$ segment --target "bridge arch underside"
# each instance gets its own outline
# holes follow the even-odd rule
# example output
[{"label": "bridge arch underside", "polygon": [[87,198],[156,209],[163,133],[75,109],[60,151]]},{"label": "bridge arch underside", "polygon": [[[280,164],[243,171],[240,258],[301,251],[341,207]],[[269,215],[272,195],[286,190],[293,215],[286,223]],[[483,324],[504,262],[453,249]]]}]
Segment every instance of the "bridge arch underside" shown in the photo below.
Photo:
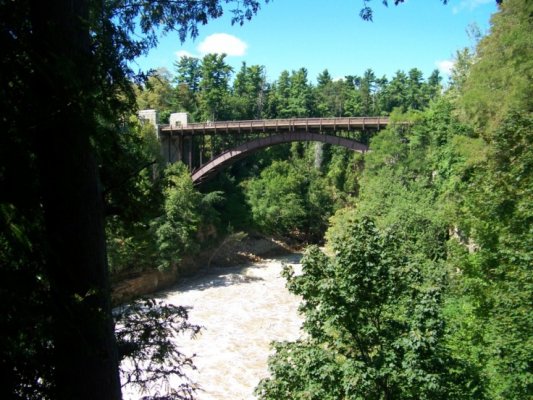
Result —
[{"label": "bridge arch underside", "polygon": [[357,152],[364,152],[368,151],[368,146],[354,140],[347,138],[318,133],[302,132],[290,132],[259,138],[240,145],[222,153],[197,169],[192,174],[192,180],[196,184],[209,179],[221,170],[237,161],[246,157],[262,149],[276,145],[293,142],[313,141],[331,144],[344,147]]}]

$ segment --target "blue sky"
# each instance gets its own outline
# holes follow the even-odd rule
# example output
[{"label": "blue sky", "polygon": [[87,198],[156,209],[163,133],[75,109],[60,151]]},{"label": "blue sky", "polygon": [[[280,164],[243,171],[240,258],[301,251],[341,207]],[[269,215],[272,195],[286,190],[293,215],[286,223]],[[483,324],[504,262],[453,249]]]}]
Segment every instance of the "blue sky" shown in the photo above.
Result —
[{"label": "blue sky", "polygon": [[390,79],[398,69],[406,71],[414,67],[419,68],[426,78],[437,67],[445,74],[457,50],[473,45],[466,32],[469,24],[475,23],[483,33],[487,32],[491,14],[497,10],[495,0],[450,0],[446,6],[439,0],[408,0],[402,5],[385,7],[377,0],[370,2],[374,9],[374,22],[365,22],[358,17],[363,0],[273,0],[264,5],[254,18],[242,26],[231,26],[229,14],[200,28],[200,35],[195,41],[189,39],[181,45],[177,34],[169,34],[162,38],[157,48],[151,50],[148,56],[139,58],[132,68],[144,70],[163,67],[173,72],[173,64],[181,54],[201,57],[207,52],[224,52],[228,54],[226,62],[238,71],[243,61],[250,65],[265,65],[268,81],[275,81],[282,70],[296,70],[302,67],[307,68],[309,80],[315,81],[317,75],[326,68],[334,78],[341,78],[347,75],[360,75],[369,67],[379,76],[385,75]]}]

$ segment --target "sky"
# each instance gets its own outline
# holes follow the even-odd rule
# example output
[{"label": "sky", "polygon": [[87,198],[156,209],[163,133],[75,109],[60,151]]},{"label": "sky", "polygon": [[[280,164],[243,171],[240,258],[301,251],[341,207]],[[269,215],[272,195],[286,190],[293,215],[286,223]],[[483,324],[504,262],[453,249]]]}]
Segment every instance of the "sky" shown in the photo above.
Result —
[{"label": "sky", "polygon": [[270,0],[269,4],[263,4],[257,15],[243,26],[231,25],[229,12],[223,17],[200,27],[200,35],[194,40],[188,39],[182,44],[176,32],[162,37],[158,46],[132,64],[133,69],[145,71],[163,67],[174,73],[173,63],[182,55],[202,57],[207,53],[227,53],[226,62],[237,72],[244,61],[248,66],[257,64],[265,66],[268,82],[274,82],[283,70],[297,70],[303,67],[307,69],[309,81],[314,82],[319,73],[326,69],[335,80],[348,75],[361,75],[370,67],[379,78],[384,75],[391,79],[398,70],[408,71],[412,68],[419,68],[427,78],[435,68],[440,70],[445,82],[457,50],[472,46],[473,42],[467,33],[468,26],[475,23],[483,34],[488,32],[490,17],[497,9],[495,0],[449,0],[447,5],[443,5],[441,0],[407,0],[399,6],[393,6],[393,0],[389,0],[389,7],[383,6],[381,0],[369,1],[374,10],[374,22],[363,21],[358,15],[364,0]]}]

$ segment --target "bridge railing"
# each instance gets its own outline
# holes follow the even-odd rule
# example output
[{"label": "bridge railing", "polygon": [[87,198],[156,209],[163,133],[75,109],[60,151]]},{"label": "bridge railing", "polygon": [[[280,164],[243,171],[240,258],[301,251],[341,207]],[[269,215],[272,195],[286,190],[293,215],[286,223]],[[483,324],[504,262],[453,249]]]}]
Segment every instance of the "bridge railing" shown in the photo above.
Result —
[{"label": "bridge railing", "polygon": [[314,131],[349,130],[379,129],[389,125],[389,117],[340,117],[338,118],[301,118],[279,119],[257,120],[223,121],[187,124],[187,126],[182,126],[160,125],[160,131],[167,132],[189,134],[200,133],[198,134],[261,132],[293,131],[297,130]]}]

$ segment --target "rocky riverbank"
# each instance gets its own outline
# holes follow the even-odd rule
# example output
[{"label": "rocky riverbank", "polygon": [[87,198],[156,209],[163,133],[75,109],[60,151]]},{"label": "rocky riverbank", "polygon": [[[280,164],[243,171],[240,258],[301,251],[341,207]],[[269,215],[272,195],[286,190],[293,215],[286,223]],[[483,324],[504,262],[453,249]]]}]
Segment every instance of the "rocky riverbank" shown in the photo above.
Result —
[{"label": "rocky riverbank", "polygon": [[179,263],[168,269],[160,271],[156,269],[147,271],[125,274],[113,277],[112,282],[112,300],[114,305],[122,304],[140,296],[148,295],[167,288],[175,284],[182,278],[204,273],[211,267],[227,267],[252,262],[257,262],[269,257],[290,253],[296,250],[288,245],[272,238],[261,236],[249,236],[239,241],[234,241],[211,248],[193,256],[184,257]]}]

